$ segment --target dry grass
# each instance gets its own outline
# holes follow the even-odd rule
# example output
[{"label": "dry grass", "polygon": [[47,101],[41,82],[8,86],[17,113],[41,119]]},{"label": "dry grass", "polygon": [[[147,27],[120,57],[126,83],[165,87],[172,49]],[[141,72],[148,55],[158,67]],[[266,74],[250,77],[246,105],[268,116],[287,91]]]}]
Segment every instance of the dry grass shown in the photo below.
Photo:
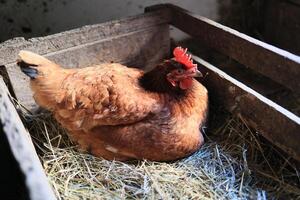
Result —
[{"label": "dry grass", "polygon": [[27,115],[26,120],[30,131],[49,180],[59,199],[190,199],[276,199],[280,198],[287,199],[300,199],[299,174],[298,169],[292,164],[288,158],[259,136],[245,124],[242,117],[234,117],[226,115],[213,127],[206,135],[206,143],[197,153],[185,159],[169,163],[163,163],[144,161],[129,163],[109,161],[86,154],[77,150],[75,145],[70,142],[65,132],[52,118],[48,112],[40,115]]}]

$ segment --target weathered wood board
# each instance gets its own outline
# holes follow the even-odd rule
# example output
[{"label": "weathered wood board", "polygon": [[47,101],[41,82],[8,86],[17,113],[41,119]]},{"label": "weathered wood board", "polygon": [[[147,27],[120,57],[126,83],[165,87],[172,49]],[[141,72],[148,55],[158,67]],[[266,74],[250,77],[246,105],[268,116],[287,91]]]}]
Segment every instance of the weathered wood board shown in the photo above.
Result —
[{"label": "weathered wood board", "polygon": [[293,77],[300,77],[300,57],[286,51],[265,43],[225,26],[204,17],[200,16],[178,7],[170,4],[163,4],[147,8],[146,11],[165,10],[172,13],[172,19],[171,24],[192,36],[208,46],[236,60],[240,63],[287,87],[296,93],[300,93],[300,81],[296,78],[290,78]]},{"label": "weathered wood board", "polygon": [[[22,48],[32,50],[33,52],[40,53],[55,62],[67,68],[72,68],[85,67],[94,64],[113,61],[131,66],[146,69],[161,61],[168,56],[170,47],[169,34],[169,26],[165,23],[168,19],[166,13],[158,12],[138,17],[131,17],[126,20],[120,20],[90,27],[86,27],[81,31],[78,30],[61,33],[53,39],[53,37],[35,39],[31,39],[30,44],[30,48],[26,46],[28,42],[11,45],[18,46],[17,50],[8,45],[4,48],[0,49],[0,59],[4,54],[10,53],[16,56],[6,58],[5,62],[10,63],[5,65],[14,93],[19,101],[30,110],[35,110],[37,106],[32,96],[29,84],[29,78],[24,75],[16,64],[17,54]],[[68,43],[65,44],[60,37],[64,38],[75,37],[76,41],[81,38],[84,38],[70,47]],[[48,48],[49,44],[51,47],[51,52]],[[73,41],[72,38],[67,40]]]},{"label": "weathered wood board", "polygon": [[300,150],[299,146],[300,136],[300,118],[294,114],[263,96],[225,73],[197,56],[193,56],[193,59],[200,64],[199,68],[204,67],[208,74],[204,81],[204,83],[208,89],[210,95],[219,105],[224,107],[231,112],[235,114],[239,114],[256,130],[273,143],[282,149],[296,159],[300,161]]},{"label": "weathered wood board", "polygon": [[24,49],[34,51],[40,54],[46,54],[74,47],[79,47],[88,43],[115,37],[120,35],[129,33],[149,28],[163,24],[167,24],[171,20],[170,13],[163,11],[153,12],[134,16],[99,24],[85,26],[81,28],[71,30],[43,37],[26,40],[23,38],[16,38],[9,40],[5,42],[0,45],[0,65],[4,65],[12,63],[15,63],[17,56],[19,51]]},{"label": "weathered wood board", "polygon": [[13,154],[21,169],[25,177],[25,183],[27,187],[29,194],[31,200],[52,200],[56,199],[51,187],[48,182],[47,178],[35,150],[33,145],[29,134],[26,130],[12,102],[11,102],[9,93],[4,82],[0,76],[0,121],[9,143]]}]

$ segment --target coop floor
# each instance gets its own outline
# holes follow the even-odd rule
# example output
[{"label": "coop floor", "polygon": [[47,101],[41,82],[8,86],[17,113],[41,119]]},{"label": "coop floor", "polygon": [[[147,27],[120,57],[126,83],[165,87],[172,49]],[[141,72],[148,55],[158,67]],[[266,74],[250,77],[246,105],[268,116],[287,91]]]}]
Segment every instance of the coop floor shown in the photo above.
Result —
[{"label": "coop floor", "polygon": [[185,159],[169,163],[163,163],[144,161],[129,163],[110,161],[94,157],[83,152],[79,152],[66,135],[65,131],[54,121],[49,113],[27,116],[28,127],[50,183],[53,187],[58,199],[190,199],[279,199],[300,199],[300,186],[299,169],[293,164],[292,160],[271,145],[252,130],[245,125],[242,117],[234,117],[219,110],[211,113],[210,118],[211,124],[205,135],[206,141],[203,147],[193,155]]}]

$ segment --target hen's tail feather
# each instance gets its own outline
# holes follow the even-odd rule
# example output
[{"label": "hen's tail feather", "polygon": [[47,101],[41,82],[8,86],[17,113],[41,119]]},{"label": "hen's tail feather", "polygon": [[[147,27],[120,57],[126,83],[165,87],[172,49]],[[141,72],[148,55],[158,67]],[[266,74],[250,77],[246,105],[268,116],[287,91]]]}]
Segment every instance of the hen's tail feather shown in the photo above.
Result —
[{"label": "hen's tail feather", "polygon": [[22,61],[26,63],[31,66],[50,66],[57,65],[44,57],[35,53],[29,51],[21,50],[19,53],[19,61]]},{"label": "hen's tail feather", "polygon": [[46,68],[53,67],[58,67],[58,65],[52,62],[44,57],[29,51],[27,51],[23,50],[19,52],[19,58],[17,61],[17,63],[20,67],[23,73],[24,73],[28,76],[33,79],[37,77],[38,75],[38,68],[41,67],[48,67]]},{"label": "hen's tail feather", "polygon": [[30,67],[31,66],[26,63],[22,61],[20,62],[18,62],[18,64],[20,67],[22,72],[28,76],[32,79],[35,79],[38,75],[38,70],[34,68]]}]

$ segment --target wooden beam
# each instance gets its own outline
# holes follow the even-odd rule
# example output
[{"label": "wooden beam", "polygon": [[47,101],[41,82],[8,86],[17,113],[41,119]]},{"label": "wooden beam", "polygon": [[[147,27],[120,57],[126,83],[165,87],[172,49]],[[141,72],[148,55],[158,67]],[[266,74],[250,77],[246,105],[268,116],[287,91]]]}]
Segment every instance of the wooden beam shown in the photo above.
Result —
[{"label": "wooden beam", "polygon": [[149,13],[133,16],[122,19],[94,25],[85,26],[81,28],[71,30],[51,35],[44,37],[34,38],[27,40],[23,38],[16,38],[12,39],[0,44],[0,65],[4,65],[14,63],[20,50],[30,50],[43,55],[62,50],[76,47],[97,41],[111,38],[115,37],[119,35],[126,34],[139,30],[147,29],[156,26],[169,23],[171,19],[170,13],[163,11],[157,11]]},{"label": "wooden beam", "polygon": [[[154,26],[144,29],[136,30],[129,33],[112,36],[91,42],[45,54],[43,55],[55,62],[67,68],[77,68],[105,62],[116,62],[124,64],[128,66],[137,67],[145,69],[150,68],[161,61],[168,56],[170,48],[169,31],[169,27],[166,23],[161,25]],[[32,96],[32,93],[29,84],[29,78],[25,76],[15,62],[5,66],[15,95],[18,100],[31,111],[33,111],[38,108]],[[80,37],[81,34],[85,35],[85,32],[81,33],[75,37]],[[39,48],[40,43],[34,45]],[[35,50],[34,50],[34,52],[40,52]],[[13,59],[16,60],[17,56]]]},{"label": "wooden beam", "polygon": [[210,97],[220,105],[223,106],[232,113],[239,114],[256,130],[265,137],[290,155],[294,158],[300,161],[300,150],[299,146],[300,136],[300,118],[284,108],[268,99],[225,73],[212,65],[196,56],[192,58],[200,65],[199,68],[203,67],[209,73],[203,82],[208,89]]},{"label": "wooden beam", "polygon": [[236,60],[242,64],[285,86],[295,92],[300,94],[300,82],[298,77],[300,77],[300,57],[286,51],[260,41],[230,28],[222,25],[206,18],[195,14],[171,4],[164,4],[146,8],[146,11],[153,11],[164,10],[172,13],[172,19],[171,24],[183,31],[189,34],[208,46]]}]

